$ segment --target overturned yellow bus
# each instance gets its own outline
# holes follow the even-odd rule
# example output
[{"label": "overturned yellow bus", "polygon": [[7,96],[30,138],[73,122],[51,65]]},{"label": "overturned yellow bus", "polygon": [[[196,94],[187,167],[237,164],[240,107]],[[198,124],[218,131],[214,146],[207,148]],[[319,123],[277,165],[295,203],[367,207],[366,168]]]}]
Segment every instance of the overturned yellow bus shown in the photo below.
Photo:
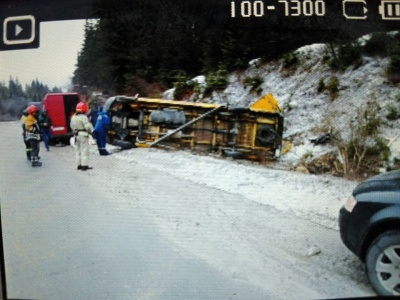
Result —
[{"label": "overturned yellow bus", "polygon": [[199,152],[213,152],[235,158],[243,158],[257,160],[264,160],[279,156],[282,145],[283,121],[284,119],[277,101],[271,93],[263,97],[248,107],[233,107],[221,104],[203,103],[122,96],[109,97],[103,108],[110,114],[111,124],[107,134],[108,143],[117,145],[123,148],[142,147],[168,147],[176,149],[189,149]]}]

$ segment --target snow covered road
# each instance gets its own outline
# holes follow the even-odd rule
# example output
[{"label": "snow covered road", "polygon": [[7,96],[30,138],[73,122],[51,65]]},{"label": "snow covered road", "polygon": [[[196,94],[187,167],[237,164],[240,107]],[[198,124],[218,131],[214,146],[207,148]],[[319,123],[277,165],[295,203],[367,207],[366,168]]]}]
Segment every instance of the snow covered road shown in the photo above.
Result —
[{"label": "snow covered road", "polygon": [[[364,274],[363,266],[354,255],[346,249],[340,240],[337,224],[338,211],[351,192],[356,182],[330,176],[317,176],[287,171],[271,169],[256,163],[198,155],[182,151],[170,151],[155,149],[134,149],[113,154],[114,157],[123,162],[125,167],[119,171],[124,179],[122,185],[127,187],[131,181],[133,191],[138,179],[130,181],[127,169],[154,170],[154,182],[148,182],[148,189],[155,183],[159,183],[159,190],[153,193],[157,196],[144,198],[136,196],[136,204],[153,216],[161,231],[179,251],[199,257],[231,277],[240,280],[253,283],[273,293],[275,299],[289,299],[295,294],[297,299],[351,297],[373,295]],[[185,196],[188,190],[192,192],[190,197]],[[180,182],[177,188],[176,179]],[[125,192],[130,193],[128,187]]]},{"label": "snow covered road", "polygon": [[[124,189],[124,193],[129,194],[135,190],[138,178],[130,181],[129,169],[154,170],[154,179],[147,183],[149,189],[155,183],[159,184],[159,190],[154,192],[156,196],[144,198],[136,196],[136,205],[151,214],[162,232],[180,252],[199,257],[231,277],[255,284],[275,293],[273,298],[280,299],[292,298],[295,293],[298,299],[368,296],[374,295],[367,282],[362,263],[342,245],[337,227],[338,212],[357,183],[340,178],[329,176],[318,176],[294,172],[271,169],[256,163],[198,155],[182,151],[171,151],[155,149],[134,149],[113,154],[114,157],[123,162],[125,167],[121,171],[123,186],[132,185],[132,191],[128,188]],[[185,196],[188,190],[192,192],[190,197]],[[180,182],[177,187],[176,178]]]}]

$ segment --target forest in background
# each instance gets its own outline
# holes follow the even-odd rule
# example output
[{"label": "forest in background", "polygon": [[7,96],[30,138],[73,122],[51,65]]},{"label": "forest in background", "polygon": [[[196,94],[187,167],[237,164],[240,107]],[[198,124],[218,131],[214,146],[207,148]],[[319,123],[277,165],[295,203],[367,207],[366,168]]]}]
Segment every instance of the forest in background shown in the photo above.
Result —
[{"label": "forest in background", "polygon": [[206,6],[201,0],[175,1],[171,0],[157,1],[138,0],[133,3],[129,0],[125,5],[104,0],[97,0],[95,7],[100,21],[87,22],[85,29],[85,41],[78,58],[77,68],[73,77],[73,85],[88,86],[98,89],[107,89],[110,93],[140,94],[144,96],[154,96],[179,81],[183,81],[201,74],[211,77],[219,77],[234,71],[245,69],[250,59],[259,58],[267,60],[277,58],[304,45],[320,42],[336,43],[349,41],[350,37],[339,31],[334,18],[323,28],[318,27],[319,18],[312,17],[301,23],[296,19],[280,19],[272,15],[267,18],[230,18],[230,2],[215,0],[208,1]]},{"label": "forest in background", "polygon": [[32,80],[31,84],[26,84],[24,88],[18,79],[12,79],[11,77],[7,85],[5,82],[0,82],[0,121],[5,121],[14,120],[21,117],[22,111],[25,109],[29,102],[40,102],[44,97],[47,93],[54,92],[61,92],[60,88],[55,87],[51,89],[46,85],[36,79],[37,80]]}]

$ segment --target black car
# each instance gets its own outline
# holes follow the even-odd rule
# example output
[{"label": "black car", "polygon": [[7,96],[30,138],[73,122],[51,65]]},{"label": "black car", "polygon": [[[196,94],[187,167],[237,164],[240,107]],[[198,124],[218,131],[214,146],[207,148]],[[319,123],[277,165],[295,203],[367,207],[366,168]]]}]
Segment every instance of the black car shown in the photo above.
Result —
[{"label": "black car", "polygon": [[400,171],[393,171],[372,177],[361,183],[354,189],[352,194],[346,203],[341,209],[339,215],[339,223],[341,238],[345,245],[361,259],[365,263],[367,275],[371,284],[377,293],[381,295],[400,295]]}]

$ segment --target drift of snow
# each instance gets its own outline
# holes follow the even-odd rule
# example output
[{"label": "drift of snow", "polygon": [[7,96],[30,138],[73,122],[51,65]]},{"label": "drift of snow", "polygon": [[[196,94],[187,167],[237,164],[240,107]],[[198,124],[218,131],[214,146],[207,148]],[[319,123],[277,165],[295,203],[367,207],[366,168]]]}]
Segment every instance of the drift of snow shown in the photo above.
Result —
[{"label": "drift of snow", "polygon": [[134,149],[113,154],[118,158],[134,164],[138,167],[142,166],[153,169],[158,172],[163,172],[179,178],[221,190],[230,193],[240,195],[244,198],[273,207],[280,211],[287,212],[329,228],[337,229],[337,218],[339,209],[344,203],[357,183],[352,181],[331,176],[319,176],[281,170],[273,170],[252,162],[244,161],[236,161],[208,156],[195,155],[189,152],[181,151],[167,151],[159,149]]}]

